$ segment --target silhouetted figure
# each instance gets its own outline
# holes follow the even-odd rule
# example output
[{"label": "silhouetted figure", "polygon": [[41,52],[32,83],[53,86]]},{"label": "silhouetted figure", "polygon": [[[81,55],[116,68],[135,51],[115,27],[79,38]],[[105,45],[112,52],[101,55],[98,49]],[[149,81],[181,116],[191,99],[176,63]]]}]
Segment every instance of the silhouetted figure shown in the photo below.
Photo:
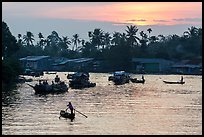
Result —
[{"label": "silhouetted figure", "polygon": [[183,82],[183,76],[181,76],[181,80],[179,81]]},{"label": "silhouetted figure", "polygon": [[74,109],[70,101],[67,106],[68,108],[65,110],[67,111],[67,109],[71,109],[70,110],[72,115],[73,113],[74,115],[73,111]]},{"label": "silhouetted figure", "polygon": [[42,84],[40,79],[39,81],[39,85],[41,85]]},{"label": "silhouetted figure", "polygon": [[144,80],[144,76],[142,74],[142,80]]},{"label": "silhouetted figure", "polygon": [[56,75],[55,80],[56,83],[60,82],[60,77],[59,79],[58,75]]}]

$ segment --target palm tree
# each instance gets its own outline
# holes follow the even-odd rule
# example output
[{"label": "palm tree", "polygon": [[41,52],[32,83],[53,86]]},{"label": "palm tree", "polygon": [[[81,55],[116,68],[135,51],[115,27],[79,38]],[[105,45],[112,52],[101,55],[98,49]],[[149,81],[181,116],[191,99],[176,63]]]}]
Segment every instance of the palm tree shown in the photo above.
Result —
[{"label": "palm tree", "polygon": [[56,31],[51,31],[53,32],[49,35],[48,35],[46,40],[44,41],[46,42],[45,51],[49,54],[53,56],[55,56],[59,54],[60,50],[59,44],[62,43],[62,39],[61,39]]},{"label": "palm tree", "polygon": [[141,30],[140,35],[142,38],[141,40],[140,38],[141,48],[145,49],[147,45],[147,40],[148,42],[147,37],[148,37],[146,33],[145,34],[143,30],[142,32]]},{"label": "palm tree", "polygon": [[41,32],[39,32],[38,36],[40,40],[39,43],[41,48],[42,46],[43,48],[43,44],[44,40],[43,39],[44,37]]},{"label": "palm tree", "polygon": [[83,38],[81,41],[82,47],[85,45],[85,40]]},{"label": "palm tree", "polygon": [[185,36],[190,38],[193,37],[194,37],[198,35],[198,30],[200,30],[193,26],[189,28],[188,27],[188,31],[186,31],[182,34]]},{"label": "palm tree", "polygon": [[160,38],[159,41],[161,42],[165,42],[166,40],[165,36],[160,34],[159,36],[158,34],[158,38]]},{"label": "palm tree", "polygon": [[[79,35],[78,34],[74,34],[73,37],[72,42],[73,42],[75,46],[75,50],[77,50],[78,46],[78,45],[81,41],[80,42]],[[74,46],[73,49],[74,51]]]},{"label": "palm tree", "polygon": [[66,50],[70,47],[68,46],[71,45],[71,42],[67,36],[63,37],[65,36],[62,36],[62,45],[61,50]]},{"label": "palm tree", "polygon": [[28,31],[27,31],[26,35],[23,36],[24,40],[27,44],[28,46],[33,45],[34,37],[33,39],[34,36],[32,32]]},{"label": "palm tree", "polygon": [[[103,41],[104,39],[104,44],[106,47],[110,47],[111,38],[110,33],[108,33],[108,32],[104,34],[104,38]],[[103,49],[105,48],[104,46]]]},{"label": "palm tree", "polygon": [[22,45],[22,38],[21,40],[22,35],[20,34],[18,34],[18,44]]},{"label": "palm tree", "polygon": [[96,28],[96,30],[95,28],[91,35],[91,39],[92,37],[91,41],[93,45],[94,45],[99,49],[102,44],[102,41],[104,36],[103,35],[103,31],[100,29]]},{"label": "palm tree", "polygon": [[113,35],[113,39],[112,37],[111,43],[115,45],[116,46],[120,44],[120,38],[121,34],[118,32],[114,32]]},{"label": "palm tree", "polygon": [[127,39],[130,44],[131,47],[134,47],[134,44],[135,42],[137,46],[138,44],[137,40],[141,40],[136,36],[137,30],[138,32],[138,28],[134,25],[129,25],[131,26],[127,26],[127,31],[126,29],[127,35]]},{"label": "palm tree", "polygon": [[150,36],[150,32],[151,34],[152,30],[153,29],[149,28],[147,30],[149,33],[149,38]]}]

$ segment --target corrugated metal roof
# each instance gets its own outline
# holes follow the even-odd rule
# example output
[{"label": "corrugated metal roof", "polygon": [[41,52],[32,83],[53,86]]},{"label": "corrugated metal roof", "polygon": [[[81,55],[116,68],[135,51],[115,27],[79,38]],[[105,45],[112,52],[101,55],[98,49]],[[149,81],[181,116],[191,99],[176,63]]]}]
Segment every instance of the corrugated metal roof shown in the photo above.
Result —
[{"label": "corrugated metal roof", "polygon": [[79,60],[73,61],[79,63],[89,61],[93,60],[93,58],[80,58]]},{"label": "corrugated metal roof", "polygon": [[173,62],[168,60],[156,58],[133,58],[132,61],[135,62],[148,63],[155,63],[168,62],[172,62],[173,64]]},{"label": "corrugated metal roof", "polygon": [[115,71],[113,74],[114,74],[114,76],[121,75],[125,74],[123,75],[128,75],[130,74],[124,71]]},{"label": "corrugated metal roof", "polygon": [[182,64],[178,65],[180,64],[176,65],[173,65],[172,68],[181,68],[185,67],[192,68],[200,68],[202,66],[200,65],[196,65],[184,64],[185,65]]},{"label": "corrugated metal roof", "polygon": [[63,65],[69,62],[73,62],[78,63],[89,61],[94,59],[92,58],[80,58],[76,59],[67,59],[58,63],[52,64],[55,65]]},{"label": "corrugated metal roof", "polygon": [[28,57],[20,58],[21,62],[23,60],[32,61],[36,61],[42,59],[50,57],[48,56],[26,56]]}]

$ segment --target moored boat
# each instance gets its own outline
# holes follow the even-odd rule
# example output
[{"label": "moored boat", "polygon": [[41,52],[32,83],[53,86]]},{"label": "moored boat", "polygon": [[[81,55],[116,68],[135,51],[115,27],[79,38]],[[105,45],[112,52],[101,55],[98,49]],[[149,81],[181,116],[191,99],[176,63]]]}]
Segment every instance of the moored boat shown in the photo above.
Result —
[{"label": "moored boat", "polygon": [[68,79],[70,79],[69,82],[69,87],[76,89],[80,89],[84,88],[95,87],[96,85],[96,83],[93,83],[89,81],[89,74],[87,73],[81,72],[77,72],[73,74],[72,74],[71,78]]},{"label": "moored boat", "polygon": [[185,84],[185,81],[167,81],[163,80],[164,83],[169,84]]},{"label": "moored boat", "polygon": [[129,80],[133,83],[145,83],[145,79],[138,80],[137,78],[133,78]]},{"label": "moored boat", "polygon": [[142,74],[142,79],[138,80],[137,78],[132,78],[129,80],[133,83],[143,83],[144,85],[145,81],[144,76]]},{"label": "moored boat", "polygon": [[115,85],[119,85],[127,83],[129,83],[130,79],[130,77],[129,73],[127,73],[124,71],[115,71],[113,74],[113,76],[109,76],[108,80],[111,81],[113,81]]},{"label": "moored boat", "polygon": [[68,87],[64,82],[60,82],[58,83],[53,83],[50,85],[47,83],[40,84],[42,83],[40,83],[35,85],[35,86],[29,84],[27,84],[35,90],[35,94],[45,94],[52,93],[52,94],[56,93],[60,93],[67,92],[68,91]]}]

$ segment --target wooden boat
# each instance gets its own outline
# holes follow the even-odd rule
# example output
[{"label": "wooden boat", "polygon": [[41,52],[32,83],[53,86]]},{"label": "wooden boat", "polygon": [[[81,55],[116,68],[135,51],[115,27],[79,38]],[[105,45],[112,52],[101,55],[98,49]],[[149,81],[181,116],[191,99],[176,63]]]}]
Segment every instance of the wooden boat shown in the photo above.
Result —
[{"label": "wooden boat", "polygon": [[20,76],[15,80],[20,83],[31,82],[34,80],[30,78],[28,79],[24,77]]},{"label": "wooden boat", "polygon": [[108,80],[111,81],[113,81],[115,85],[119,85],[127,83],[129,83],[130,78],[129,74],[124,71],[117,71],[113,73],[113,76],[109,76]]},{"label": "wooden boat", "polygon": [[108,79],[108,81],[113,81],[114,77],[115,76],[109,76]]},{"label": "wooden boat", "polygon": [[70,80],[69,83],[70,81],[69,86],[74,89],[79,89],[86,88],[95,87],[96,85],[96,83],[94,83],[87,81],[81,81],[83,80],[78,81],[74,80]]},{"label": "wooden boat", "polygon": [[75,113],[72,114],[67,112],[63,110],[61,110],[60,113],[60,117],[58,118],[62,117],[67,119],[68,118],[72,120],[75,118]]},{"label": "wooden boat", "polygon": [[184,81],[165,81],[163,80],[164,83],[169,84],[184,84],[186,82]]},{"label": "wooden boat", "polygon": [[132,78],[129,80],[133,83],[145,83],[145,79],[138,80],[137,78]]},{"label": "wooden boat", "polygon": [[95,87],[96,85],[96,83],[93,83],[89,81],[89,74],[81,72],[77,72],[73,74],[72,75],[72,76],[68,78],[70,79],[69,82],[69,87],[76,89],[80,89],[84,88]]},{"label": "wooden boat", "polygon": [[46,84],[37,84],[34,86],[29,84],[27,84],[35,90],[35,94],[43,94],[54,93],[52,94],[56,93],[60,93],[67,92],[68,90],[68,86],[63,82],[58,82],[60,83],[50,84],[52,85]]}]

